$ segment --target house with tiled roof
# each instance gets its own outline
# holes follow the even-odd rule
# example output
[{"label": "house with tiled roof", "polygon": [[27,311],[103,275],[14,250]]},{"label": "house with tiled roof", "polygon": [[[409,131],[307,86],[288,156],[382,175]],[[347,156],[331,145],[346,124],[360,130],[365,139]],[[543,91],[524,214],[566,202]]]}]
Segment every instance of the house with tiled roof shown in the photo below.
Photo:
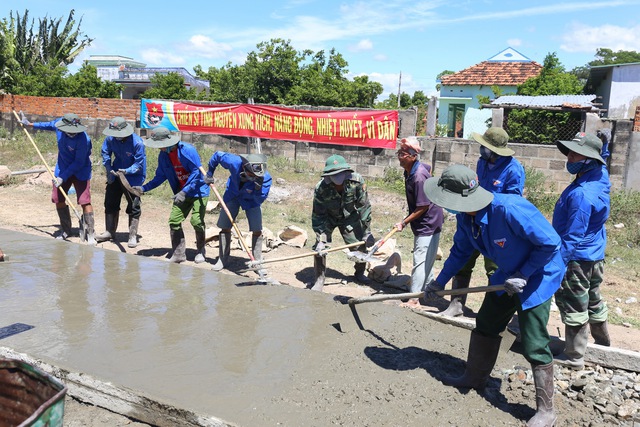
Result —
[{"label": "house with tiled roof", "polygon": [[497,85],[502,95],[515,94],[518,86],[530,78],[538,76],[543,67],[512,48],[508,48],[488,59],[458,72],[441,77],[438,123],[447,125],[447,135],[468,138],[472,132],[483,133],[487,127],[486,121],[491,117],[491,111],[481,110],[478,100],[478,95],[495,98],[492,87]]}]

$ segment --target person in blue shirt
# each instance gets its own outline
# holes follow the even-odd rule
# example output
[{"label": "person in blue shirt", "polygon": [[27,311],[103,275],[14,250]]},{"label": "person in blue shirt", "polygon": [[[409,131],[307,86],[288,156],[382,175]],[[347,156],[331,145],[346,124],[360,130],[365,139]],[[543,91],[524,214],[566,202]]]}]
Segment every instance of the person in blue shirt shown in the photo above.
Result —
[{"label": "person in blue shirt", "polygon": [[476,325],[471,334],[465,373],[459,377],[447,377],[442,380],[444,384],[462,388],[483,389],[497,360],[502,334],[515,312],[519,317],[524,357],[531,363],[536,390],[537,412],[527,425],[553,425],[556,419],[553,403],[553,357],[549,347],[548,321],[552,296],[560,286],[564,273],[560,238],[547,220],[534,205],[519,195],[492,193],[480,186],[477,175],[464,165],[452,165],[443,171],[441,177],[427,179],[424,188],[427,197],[434,203],[456,214],[457,226],[449,256],[437,278],[428,284],[424,297],[431,301],[439,299],[435,292],[441,290],[476,250],[496,263],[497,269],[489,279],[490,285],[504,284],[504,291],[487,292],[476,319]]},{"label": "person in blue shirt", "polygon": [[209,187],[204,181],[200,170],[201,164],[199,155],[194,146],[180,141],[179,134],[171,133],[166,127],[160,126],[151,130],[150,137],[143,140],[146,147],[161,149],[158,158],[158,164],[154,178],[142,186],[134,186],[133,188],[143,193],[150,191],[167,181],[174,193],[172,206],[169,222],[172,250],[171,262],[180,263],[186,261],[186,248],[185,237],[182,225],[187,216],[191,213],[190,222],[195,231],[197,252],[193,262],[198,263],[205,262],[205,221],[206,207],[210,191]]},{"label": "person in blue shirt", "polygon": [[93,207],[91,201],[90,181],[92,175],[90,158],[92,147],[91,140],[86,132],[87,127],[82,124],[78,114],[68,113],[62,117],[48,122],[39,122],[31,123],[22,115],[21,121],[24,126],[31,126],[36,130],[55,131],[58,145],[58,155],[54,173],[52,197],[52,202],[55,203],[60,222],[61,230],[56,238],[65,240],[72,235],[70,209],[59,189],[62,189],[67,195],[72,184],[77,194],[77,203],[82,206],[85,237],[89,245],[96,245]]},{"label": "person in blue shirt", "polygon": [[601,154],[603,147],[602,141],[595,134],[579,132],[572,141],[556,141],[560,151],[567,156],[567,171],[576,177],[562,193],[555,206],[552,223],[562,240],[561,252],[566,271],[562,284],[555,297],[565,328],[565,350],[558,358],[565,361],[569,366],[580,369],[584,366],[584,356],[588,342],[589,328],[596,344],[610,346],[610,340],[607,326],[608,308],[601,296],[600,287],[603,280],[604,261],[607,238],[605,224],[610,214],[610,182],[604,159]]},{"label": "person in blue shirt", "polygon": [[[513,156],[515,152],[507,146],[509,137],[504,129],[497,127],[491,127],[483,135],[473,132],[471,137],[480,144],[480,157],[477,162],[476,169],[480,186],[493,193],[522,195],[524,190],[525,172],[520,162]],[[468,261],[458,273],[453,277],[452,289],[465,289],[469,287],[473,270],[480,252],[476,250],[472,254]],[[462,315],[464,306],[466,302],[466,295],[453,295],[447,309],[441,312],[442,315],[454,317]],[[483,257],[485,270],[488,280],[497,268],[496,263],[487,257]]]},{"label": "person in blue shirt", "polygon": [[[415,136],[401,139],[400,148],[397,153],[398,160],[404,171],[405,192],[409,213],[403,220],[395,225],[397,230],[401,231],[409,224],[414,235],[413,264],[409,291],[413,293],[423,291],[425,286],[434,278],[433,267],[436,258],[444,217],[442,208],[431,203],[424,193],[423,188],[424,182],[431,177],[431,166],[419,160],[419,155],[422,150],[419,141]],[[411,299],[406,303],[409,307],[419,305],[419,298]]]},{"label": "person in blue shirt", "polygon": [[[221,230],[219,234],[219,257],[212,269],[216,271],[222,270],[228,262],[230,254],[232,220],[234,223],[241,207],[245,211],[252,236],[252,255],[258,263],[262,260],[262,247],[263,243],[262,230],[262,213],[261,206],[268,196],[272,183],[272,178],[267,169],[267,157],[262,154],[247,154],[239,155],[216,150],[208,162],[208,170],[204,179],[207,184],[212,184],[216,181],[213,176],[217,167],[220,166],[228,170],[230,174],[227,180],[225,191],[222,198],[233,218],[228,217],[225,211],[221,209],[217,224]],[[261,269],[257,272],[263,280],[266,272]]]},{"label": "person in blue shirt", "polygon": [[118,178],[118,171],[123,173],[131,186],[140,186],[144,183],[146,175],[146,157],[144,144],[140,136],[134,133],[133,126],[121,117],[115,117],[103,131],[106,136],[103,142],[101,152],[103,163],[106,170],[107,181],[104,204],[105,210],[105,225],[106,231],[96,236],[97,243],[115,239],[119,220],[120,203],[124,194],[127,201],[126,213],[129,217],[129,231],[128,248],[135,248],[137,244],[137,233],[141,211],[141,200],[139,196],[126,190]]}]

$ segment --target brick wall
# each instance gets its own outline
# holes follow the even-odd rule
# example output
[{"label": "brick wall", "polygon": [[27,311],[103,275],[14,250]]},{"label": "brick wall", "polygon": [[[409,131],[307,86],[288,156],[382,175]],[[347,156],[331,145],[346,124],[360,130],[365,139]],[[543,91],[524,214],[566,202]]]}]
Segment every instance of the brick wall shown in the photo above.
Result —
[{"label": "brick wall", "polygon": [[[103,141],[102,131],[113,117],[122,116],[136,126],[136,130],[143,138],[148,130],[138,128],[140,100],[130,100],[87,98],[60,98],[0,95],[0,123],[12,132],[17,125],[12,115],[12,110],[23,111],[31,121],[48,121],[67,112],[76,112],[89,128],[88,132],[94,141]],[[364,177],[382,177],[387,168],[400,169],[394,150],[341,146],[326,144],[271,140],[262,140],[262,152],[271,156],[279,156],[308,165],[310,171],[320,172],[323,168],[326,158],[333,154],[340,154]],[[524,166],[534,167],[549,177],[550,191],[561,192],[572,179],[565,169],[566,157],[554,146],[519,144],[514,143],[509,146],[515,150],[515,155]],[[451,163],[462,163],[474,169],[478,158],[478,145],[475,141],[453,138],[435,138],[419,137],[424,149],[423,160],[433,165],[434,174],[439,174]],[[613,121],[608,124],[613,130],[614,137],[609,164],[611,181],[614,188],[621,188],[629,181],[630,168],[628,161],[633,122],[628,121]],[[248,138],[182,132],[182,140],[197,145],[207,145],[213,149],[241,153],[247,152]],[[399,138],[411,134],[415,127],[415,110],[400,111],[401,122],[399,132]]]}]

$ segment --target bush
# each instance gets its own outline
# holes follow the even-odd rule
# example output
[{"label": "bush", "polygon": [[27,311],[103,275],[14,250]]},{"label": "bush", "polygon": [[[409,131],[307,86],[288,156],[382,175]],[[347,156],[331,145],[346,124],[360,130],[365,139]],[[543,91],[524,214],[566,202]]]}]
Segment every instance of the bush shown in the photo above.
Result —
[{"label": "bush", "polygon": [[552,192],[547,182],[548,179],[545,174],[533,167],[525,167],[525,181],[524,196],[533,204],[545,215],[550,217],[553,213],[554,208],[559,195]]}]

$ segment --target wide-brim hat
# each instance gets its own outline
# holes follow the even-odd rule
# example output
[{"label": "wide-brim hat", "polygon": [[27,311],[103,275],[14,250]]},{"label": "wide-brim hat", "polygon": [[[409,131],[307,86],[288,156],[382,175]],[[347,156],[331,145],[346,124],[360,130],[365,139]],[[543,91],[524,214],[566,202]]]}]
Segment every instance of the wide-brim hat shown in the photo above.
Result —
[{"label": "wide-brim hat", "polygon": [[129,136],[133,134],[134,130],[133,126],[127,122],[124,118],[120,117],[116,117],[110,121],[107,128],[104,129],[102,133],[105,135],[120,138],[124,138]]},{"label": "wide-brim hat", "polygon": [[244,159],[244,168],[255,175],[261,177],[266,173],[267,156],[263,154],[256,154],[252,153],[250,154],[243,154],[239,155]]},{"label": "wide-brim hat", "polygon": [[61,131],[68,133],[75,134],[83,132],[87,130],[86,126],[82,125],[80,119],[78,115],[73,113],[67,113],[60,120],[55,123],[56,128]]},{"label": "wide-brim hat", "polygon": [[353,170],[350,166],[346,161],[344,157],[339,155],[332,155],[327,159],[325,163],[325,167],[323,170],[322,177],[329,176],[333,175],[346,170],[353,172]]},{"label": "wide-brim hat", "polygon": [[441,207],[460,212],[475,212],[489,205],[494,198],[493,194],[480,186],[476,173],[467,167],[462,165],[455,164],[445,169],[440,177],[433,177],[426,180],[423,186],[423,191],[431,202]]},{"label": "wide-brim hat", "polygon": [[557,140],[556,144],[559,150],[566,156],[571,151],[596,160],[605,165],[605,160],[601,157],[602,143],[601,139],[594,134],[582,132],[580,132],[570,141]]},{"label": "wide-brim hat", "polygon": [[154,128],[150,131],[150,136],[143,141],[145,146],[152,148],[164,148],[172,146],[178,143],[180,139],[180,135],[176,133],[171,133],[168,128],[161,126]]},{"label": "wide-brim hat", "polygon": [[509,136],[504,129],[497,127],[491,127],[482,135],[473,131],[472,136],[473,139],[493,152],[501,156],[512,156],[516,153],[511,149],[507,147]]}]

